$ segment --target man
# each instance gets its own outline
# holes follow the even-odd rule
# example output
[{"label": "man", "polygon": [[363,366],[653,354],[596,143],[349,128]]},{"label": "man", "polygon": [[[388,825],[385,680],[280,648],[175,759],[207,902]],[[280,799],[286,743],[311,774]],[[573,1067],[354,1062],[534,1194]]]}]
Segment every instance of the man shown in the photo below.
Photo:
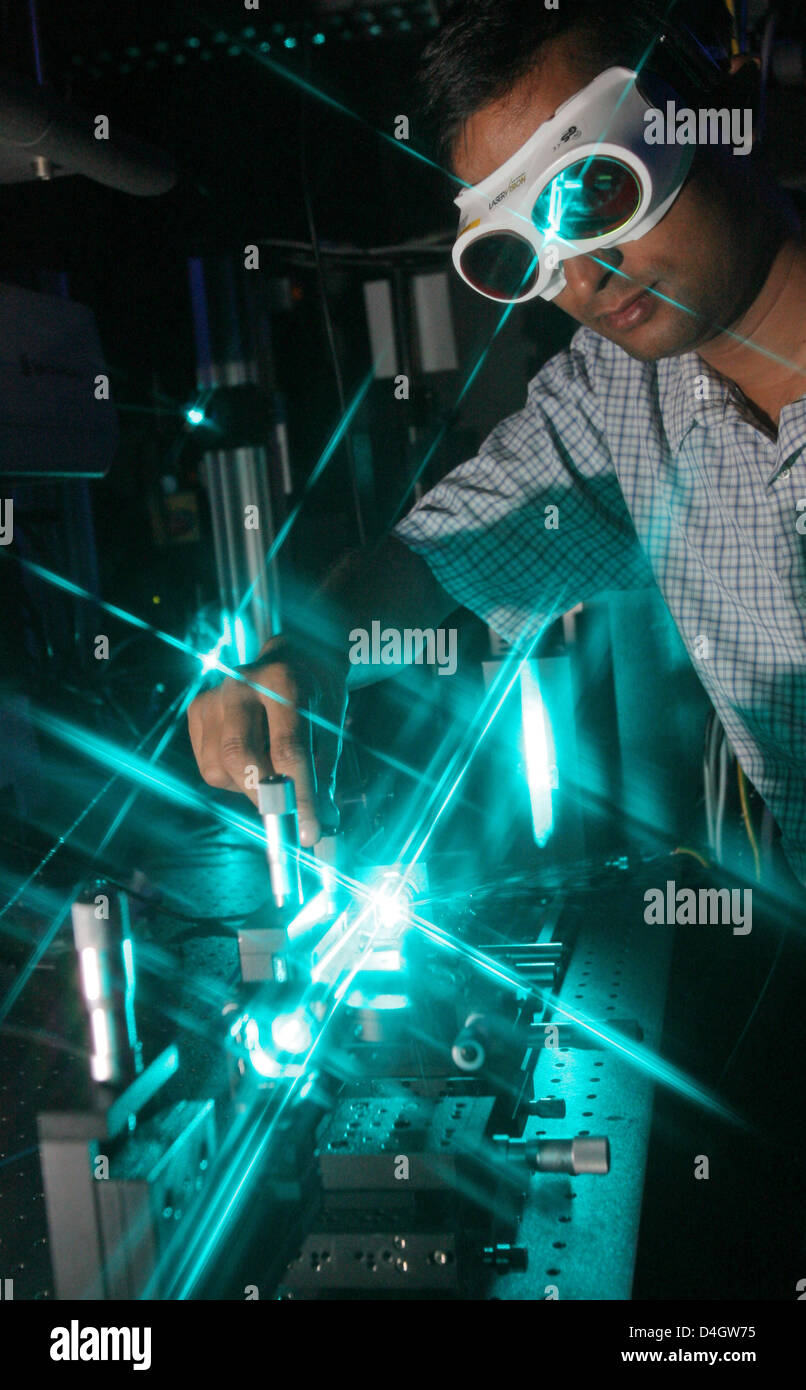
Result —
[{"label": "man", "polygon": [[[769,182],[756,157],[733,144],[700,144],[674,182],[675,130],[670,121],[663,150],[636,146],[637,93],[645,116],[655,109],[742,111],[748,104],[747,68],[728,59],[730,20],[721,0],[565,0],[553,11],[538,0],[465,0],[452,8],[425,58],[425,92],[453,173],[467,194],[454,261],[469,283],[503,301],[543,292],[582,326],[567,349],[547,363],[530,384],[526,406],[493,431],[477,455],[435,486],[381,545],[355,555],[331,574],[317,599],[318,647],[274,637],[245,674],[280,698],[279,702],[231,680],[199,697],[190,710],[190,734],[202,774],[211,785],[242,791],[247,766],[289,774],[296,782],[303,844],[311,844],[327,821],[339,740],[317,726],[315,767],[303,704],[341,728],[350,684],[389,673],[348,667],[348,633],[356,627],[435,627],[461,602],[512,641],[534,630],[536,620],[609,588],[657,582],[744,770],[777,818],[792,868],[806,882],[806,558],[802,536],[806,491],[806,248],[795,209]],[[607,111],[600,139],[617,138],[655,172],[655,213],[620,207],[640,176],[625,174],[627,154],[610,165],[574,165],[562,191],[584,201],[589,226],[559,217],[555,184],[517,219],[515,203],[540,187],[539,164],[579,135],[600,99]],[[605,84],[624,67],[638,74],[615,101],[600,95]],[[672,169],[669,197],[658,202],[665,169]],[[489,228],[511,233],[502,243],[485,241]],[[546,507],[557,507],[558,527],[545,527]],[[524,258],[518,237],[535,247]]]}]

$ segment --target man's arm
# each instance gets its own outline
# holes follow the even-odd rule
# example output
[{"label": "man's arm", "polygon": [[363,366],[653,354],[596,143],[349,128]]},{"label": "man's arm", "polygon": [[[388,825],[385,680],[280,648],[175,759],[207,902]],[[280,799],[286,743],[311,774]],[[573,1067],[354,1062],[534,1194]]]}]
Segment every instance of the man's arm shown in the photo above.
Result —
[{"label": "man's arm", "polygon": [[[211,785],[246,791],[244,767],[257,765],[262,777],[273,771],[291,776],[296,784],[303,844],[310,844],[334,811],[327,795],[335,772],[348,688],[393,674],[395,667],[350,666],[350,632],[358,627],[370,631],[373,620],[396,629],[437,626],[456,606],[465,605],[512,642],[535,628],[536,621],[605,589],[654,582],[631,521],[612,461],[596,379],[605,392],[613,363],[597,359],[613,349],[589,330],[579,330],[570,349],[551,359],[531,382],[525,407],[495,427],[477,454],[432,488],[383,542],[349,557],[333,570],[305,613],[304,633],[274,636],[245,674],[286,702],[262,695],[231,679],[190,706],[190,735],[202,774]],[[297,712],[305,706],[330,722],[336,733],[316,729],[313,750],[310,724]]]},{"label": "man's arm", "polygon": [[[330,571],[317,597],[320,607],[331,614],[331,622],[335,621],[333,636],[338,651],[347,651],[351,632],[357,629],[369,632],[373,622],[379,622],[382,628],[407,629],[439,626],[458,605],[439,584],[424,559],[392,534],[377,545],[349,553]],[[350,667],[348,681],[350,688],[357,688],[381,679],[401,668],[361,664]]]},{"label": "man's arm", "polygon": [[[247,794],[256,803],[257,791],[246,784],[250,768],[257,768],[260,778],[279,773],[293,778],[296,788],[301,844],[311,845],[338,820],[332,797],[349,687],[364,685],[394,673],[395,666],[350,666],[350,633],[359,628],[369,632],[374,621],[393,629],[436,627],[457,606],[433,576],[425,561],[392,535],[376,545],[351,553],[335,566],[312,601],[304,633],[279,634],[268,640],[256,661],[238,669],[252,685],[231,678],[195,699],[188,710],[190,737],[201,774],[210,785]],[[332,726],[328,731],[304,717],[309,710]]]}]

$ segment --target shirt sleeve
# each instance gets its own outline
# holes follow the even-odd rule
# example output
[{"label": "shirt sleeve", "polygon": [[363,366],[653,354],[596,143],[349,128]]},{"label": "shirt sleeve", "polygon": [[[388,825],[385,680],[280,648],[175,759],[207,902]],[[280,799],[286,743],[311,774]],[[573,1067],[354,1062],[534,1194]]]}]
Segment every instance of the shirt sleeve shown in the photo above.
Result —
[{"label": "shirt sleeve", "polygon": [[579,330],[568,349],[551,359],[529,384],[526,405],[494,428],[475,457],[460,465],[429,491],[394,529],[393,534],[424,559],[445,590],[509,641],[521,639],[539,622],[607,589],[644,587],[655,582],[640,545],[616,477],[604,427],[604,412],[597,391],[606,390],[606,382],[593,380],[594,353],[588,348],[589,330]]}]

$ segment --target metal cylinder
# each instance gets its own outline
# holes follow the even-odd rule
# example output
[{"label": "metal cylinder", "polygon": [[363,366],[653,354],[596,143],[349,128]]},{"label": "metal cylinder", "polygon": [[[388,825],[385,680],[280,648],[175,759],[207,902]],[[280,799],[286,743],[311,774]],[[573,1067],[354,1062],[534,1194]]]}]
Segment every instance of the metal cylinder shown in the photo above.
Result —
[{"label": "metal cylinder", "polygon": [[553,1096],[539,1098],[529,1104],[527,1108],[529,1114],[544,1118],[565,1118],[566,1112],[566,1103],[563,1099]]},{"label": "metal cylinder", "polygon": [[462,1029],[456,1038],[451,1050],[452,1060],[458,1069],[465,1072],[475,1072],[483,1067],[487,1057],[486,1032],[483,1026],[483,1017],[477,1013],[468,1016]]},{"label": "metal cylinder", "polygon": [[258,783],[258,809],[261,816],[266,836],[266,848],[273,899],[279,909],[298,909],[303,903],[299,863],[299,840],[294,783],[289,777],[273,776]]},{"label": "metal cylinder", "polygon": [[589,1174],[603,1175],[609,1173],[610,1163],[609,1140],[605,1137],[578,1136],[570,1140],[560,1140],[554,1139],[539,1141],[527,1146],[526,1159],[528,1166],[539,1172],[565,1173],[570,1175]]},{"label": "metal cylinder", "polygon": [[[266,422],[265,435],[259,430],[253,439],[217,447],[214,435],[202,459],[201,476],[209,498],[215,560],[222,610],[234,620],[234,642],[241,661],[253,661],[268,636],[280,630],[279,570],[276,539],[288,475],[286,426],[277,439],[277,428]],[[196,377],[200,402],[208,401],[219,389],[257,387],[268,400],[275,395],[267,288],[261,277],[243,269],[232,256],[190,260],[189,279],[198,364]]]},{"label": "metal cylinder", "polygon": [[142,1048],[137,1036],[134,1008],[135,981],[133,952],[126,896],[101,880],[81,894],[71,907],[74,942],[79,959],[80,986],[89,1023],[90,1037],[90,1071],[93,1081],[104,1084],[126,1086],[142,1069]]},{"label": "metal cylinder", "polygon": [[568,1174],[574,1176],[583,1174],[604,1175],[610,1171],[610,1153],[609,1140],[605,1137],[577,1136],[571,1139],[502,1139],[498,1142],[502,1145],[506,1158],[524,1163],[530,1171]]}]

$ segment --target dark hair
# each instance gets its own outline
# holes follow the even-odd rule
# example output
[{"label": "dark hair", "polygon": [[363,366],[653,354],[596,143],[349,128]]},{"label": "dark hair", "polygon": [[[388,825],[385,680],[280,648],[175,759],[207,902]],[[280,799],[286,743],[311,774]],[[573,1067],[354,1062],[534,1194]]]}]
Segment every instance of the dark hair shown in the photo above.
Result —
[{"label": "dark hair", "polygon": [[538,64],[544,44],[565,34],[575,34],[574,57],[587,82],[606,67],[617,65],[635,66],[649,53],[645,67],[691,100],[707,94],[728,71],[732,19],[723,0],[560,0],[557,9],[547,9],[543,0],[458,0],[447,9],[440,29],[425,50],[420,78],[423,111],[442,159],[449,159],[460,131],[471,114],[510,91],[516,83]]}]

